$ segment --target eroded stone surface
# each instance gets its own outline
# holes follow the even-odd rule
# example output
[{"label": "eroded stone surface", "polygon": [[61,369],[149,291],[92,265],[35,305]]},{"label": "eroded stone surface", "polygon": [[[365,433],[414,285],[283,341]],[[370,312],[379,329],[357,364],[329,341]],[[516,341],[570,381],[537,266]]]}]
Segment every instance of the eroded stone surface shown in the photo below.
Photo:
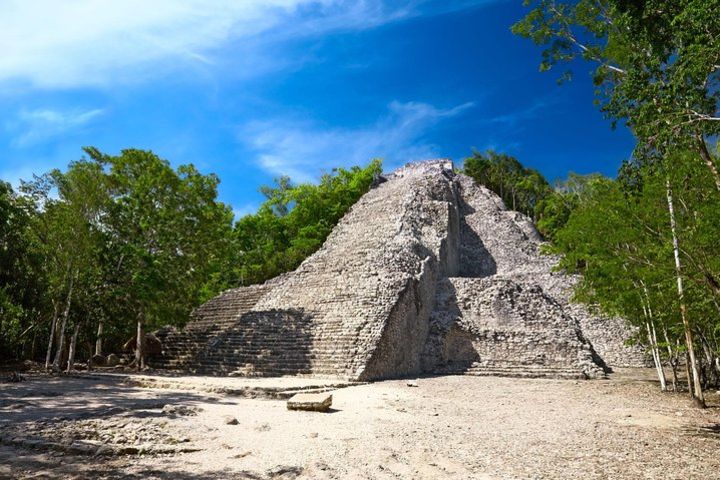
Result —
[{"label": "eroded stone surface", "polygon": [[409,165],[387,176],[387,180],[363,196],[339,223],[320,250],[306,260],[294,271],[261,285],[228,290],[196,310],[190,323],[182,332],[170,329],[157,333],[163,344],[163,357],[154,361],[160,366],[243,376],[314,375],[369,380],[447,371],[526,376],[589,377],[601,375],[606,364],[621,366],[644,364],[643,351],[626,347],[622,342],[630,333],[622,321],[600,318],[568,300],[574,279],[552,270],[558,258],[539,254],[542,239],[527,216],[507,210],[498,196],[464,176],[454,173],[450,161],[438,160]]}]

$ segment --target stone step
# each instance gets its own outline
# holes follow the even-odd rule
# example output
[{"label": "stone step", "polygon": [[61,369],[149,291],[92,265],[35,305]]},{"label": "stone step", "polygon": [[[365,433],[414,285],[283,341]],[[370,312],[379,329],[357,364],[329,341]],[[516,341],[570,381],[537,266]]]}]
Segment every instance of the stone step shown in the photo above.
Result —
[{"label": "stone step", "polygon": [[[219,358],[215,359],[209,358],[173,358],[171,359],[150,359],[154,365],[179,365],[183,364],[224,365],[233,365],[237,367],[242,367],[248,364],[254,364],[259,362],[244,361],[244,359],[229,358],[225,359]],[[307,361],[303,359],[264,359],[261,365],[284,366],[291,368],[303,368],[310,366],[319,368],[324,367],[334,367],[343,365],[345,362],[328,359],[322,360]]]},{"label": "stone step", "polygon": [[552,368],[554,367],[543,367],[499,366],[484,367],[480,366],[475,366],[465,369],[460,369],[456,371],[465,375],[480,376],[497,376],[527,378],[550,378],[573,379],[581,379],[586,377],[581,370],[577,369],[562,367]]},{"label": "stone step", "polygon": [[[345,371],[347,367],[341,364],[296,364],[274,363],[259,363],[255,365],[255,371],[262,371],[297,372],[303,371],[312,372],[326,371],[337,372]],[[153,367],[180,370],[195,368],[201,368],[206,370],[243,371],[247,364],[243,363],[239,364],[232,362],[171,362],[167,363],[157,362],[149,362]]]}]

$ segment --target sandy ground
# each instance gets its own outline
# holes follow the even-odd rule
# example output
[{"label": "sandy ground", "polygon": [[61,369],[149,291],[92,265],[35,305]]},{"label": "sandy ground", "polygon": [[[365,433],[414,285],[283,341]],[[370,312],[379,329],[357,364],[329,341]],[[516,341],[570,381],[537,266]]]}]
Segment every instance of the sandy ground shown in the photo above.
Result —
[{"label": "sandy ground", "polygon": [[[720,393],[708,393],[710,409],[694,409],[685,395],[660,393],[646,370],[615,373],[610,380],[574,381],[449,376],[419,379],[417,388],[408,387],[405,381],[388,381],[334,390],[333,411],[326,413],[287,411],[284,401],[241,397],[202,390],[198,385],[241,382],[237,379],[191,380],[193,389],[145,388],[123,384],[121,376],[102,378],[55,378],[30,376],[26,382],[0,385],[0,478],[124,478],[128,479],[333,478],[445,478],[474,479],[537,478],[630,479],[647,478],[720,479]],[[88,447],[88,454],[73,453],[72,445]],[[123,447],[110,455],[104,445]],[[237,419],[237,425],[225,424],[227,415]]]}]

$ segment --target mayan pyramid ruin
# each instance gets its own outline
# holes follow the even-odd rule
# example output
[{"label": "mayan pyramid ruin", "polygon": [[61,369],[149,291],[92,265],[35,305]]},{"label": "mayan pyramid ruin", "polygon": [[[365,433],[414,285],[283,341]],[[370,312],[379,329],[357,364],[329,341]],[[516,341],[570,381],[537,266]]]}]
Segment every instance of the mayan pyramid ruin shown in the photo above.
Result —
[{"label": "mayan pyramid ruin", "polygon": [[302,375],[326,376],[365,381],[433,373],[570,378],[592,378],[601,376],[613,366],[641,366],[646,363],[641,349],[623,344],[630,333],[622,320],[595,316],[584,307],[570,302],[573,278],[552,270],[558,259],[539,253],[542,240],[528,217],[506,209],[499,197],[466,176],[455,173],[449,160],[434,160],[408,165],[384,177],[346,213],[320,250],[305,260],[296,270],[262,284],[228,290],[196,309],[184,330],[167,328],[155,333],[163,344],[162,355],[151,360],[154,366],[209,374],[261,376]]}]

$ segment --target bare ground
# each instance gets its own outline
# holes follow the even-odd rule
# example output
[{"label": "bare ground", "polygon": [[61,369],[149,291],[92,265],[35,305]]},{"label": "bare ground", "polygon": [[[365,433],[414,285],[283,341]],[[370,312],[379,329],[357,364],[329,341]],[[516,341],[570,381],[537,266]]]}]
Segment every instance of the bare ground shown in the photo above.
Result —
[{"label": "bare ground", "polygon": [[[720,393],[708,392],[710,409],[696,410],[683,394],[660,393],[646,370],[631,370],[612,375],[610,380],[582,381],[447,376],[419,379],[417,388],[408,387],[405,381],[389,381],[336,389],[331,413],[287,411],[284,401],[241,397],[226,393],[247,388],[242,379],[178,379],[171,385],[161,379],[125,382],[122,376],[83,378],[30,376],[26,382],[0,385],[0,478],[123,478],[127,479],[272,478],[448,478],[471,479],[539,478],[630,479],[645,478],[720,479]],[[308,386],[306,381],[280,378],[275,385],[262,384],[269,388]],[[225,424],[227,415],[237,419],[237,425]]]}]

